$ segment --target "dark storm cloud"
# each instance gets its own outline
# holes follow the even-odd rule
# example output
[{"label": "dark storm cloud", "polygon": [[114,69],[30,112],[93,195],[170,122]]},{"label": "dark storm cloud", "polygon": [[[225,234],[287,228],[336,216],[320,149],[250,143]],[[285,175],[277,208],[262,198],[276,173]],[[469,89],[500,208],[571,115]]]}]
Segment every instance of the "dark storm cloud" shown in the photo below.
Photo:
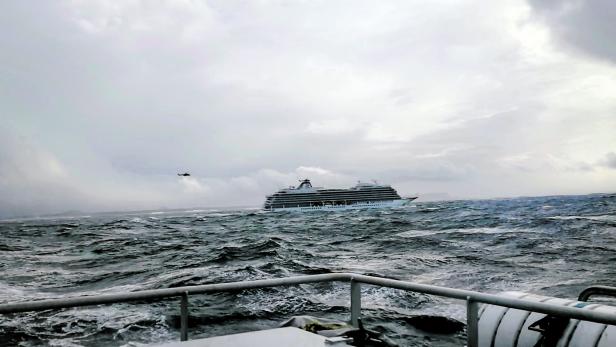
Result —
[{"label": "dark storm cloud", "polygon": [[612,43],[616,35],[616,2],[609,0],[551,0],[547,1],[539,0],[528,0],[532,7],[539,17],[547,23],[555,37],[563,44],[605,60],[616,63],[616,46]]}]

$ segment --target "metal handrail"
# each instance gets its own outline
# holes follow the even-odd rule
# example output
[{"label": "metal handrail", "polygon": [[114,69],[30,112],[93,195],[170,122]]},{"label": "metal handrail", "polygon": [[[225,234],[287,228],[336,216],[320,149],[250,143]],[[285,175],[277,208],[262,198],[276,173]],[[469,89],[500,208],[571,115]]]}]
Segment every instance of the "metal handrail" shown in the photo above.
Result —
[{"label": "metal handrail", "polygon": [[24,302],[19,302],[7,304],[0,304],[0,314],[24,312],[37,311],[85,306],[118,303],[143,300],[168,298],[173,297],[179,297],[186,294],[189,295],[252,289],[280,286],[295,285],[309,283],[339,281],[348,281],[346,274],[334,274],[310,275],[282,278],[213,284],[138,291],[124,293],[99,295]]},{"label": "metal handrail", "polygon": [[180,287],[174,288],[138,291],[118,294],[110,294],[69,298],[0,304],[0,314],[7,314],[86,306],[175,297],[181,297],[181,341],[187,340],[188,304],[188,295],[242,290],[323,282],[351,282],[351,323],[357,327],[361,312],[361,283],[463,300],[467,302],[467,346],[477,346],[478,304],[482,303],[570,318],[612,325],[616,325],[616,314],[587,310],[581,308],[561,306],[472,291],[437,286],[349,273],[329,273],[331,274],[310,275],[271,279]]},{"label": "metal handrail", "polygon": [[592,286],[585,289],[581,292],[578,298],[578,301],[588,301],[589,298],[594,295],[616,297],[616,287],[604,286],[596,285],[598,286]]}]

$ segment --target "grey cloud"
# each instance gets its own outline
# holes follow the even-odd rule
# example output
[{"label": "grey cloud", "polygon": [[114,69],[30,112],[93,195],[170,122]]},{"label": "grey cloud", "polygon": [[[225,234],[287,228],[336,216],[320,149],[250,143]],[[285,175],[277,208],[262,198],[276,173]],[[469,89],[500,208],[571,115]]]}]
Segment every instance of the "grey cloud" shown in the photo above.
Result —
[{"label": "grey cloud", "polygon": [[614,169],[616,169],[616,153],[612,152],[610,152],[606,154],[604,160],[603,159],[603,164],[608,167]]},{"label": "grey cloud", "polygon": [[606,60],[616,63],[616,46],[611,43],[616,35],[616,2],[609,0],[575,0],[557,1],[529,0],[530,4],[540,18],[546,22],[555,36],[565,45]]},{"label": "grey cloud", "polygon": [[73,209],[79,206],[89,206],[88,197],[72,187],[67,175],[66,170],[52,154],[34,145],[26,138],[14,135],[6,129],[0,128],[0,198],[0,217],[36,214],[42,211],[53,211],[54,207],[60,205],[67,209]]},{"label": "grey cloud", "polygon": [[419,185],[426,181],[436,182],[441,181],[461,181],[469,177],[474,171],[472,167],[461,162],[441,160],[442,161],[433,161],[421,160],[417,161],[411,161],[406,164],[409,166],[405,169],[399,169],[376,172],[371,175],[387,182],[400,182],[411,181],[415,182]]}]

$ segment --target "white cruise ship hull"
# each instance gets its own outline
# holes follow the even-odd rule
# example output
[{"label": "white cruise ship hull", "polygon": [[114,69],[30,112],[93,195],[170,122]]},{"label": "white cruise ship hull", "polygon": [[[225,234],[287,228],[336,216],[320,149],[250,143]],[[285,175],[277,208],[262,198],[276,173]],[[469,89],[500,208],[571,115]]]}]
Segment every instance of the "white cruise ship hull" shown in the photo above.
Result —
[{"label": "white cruise ship hull", "polygon": [[415,198],[404,198],[402,199],[390,200],[382,201],[360,202],[355,203],[346,205],[331,205],[327,204],[322,206],[289,207],[266,209],[269,211],[275,211],[279,212],[286,211],[325,211],[351,210],[356,209],[367,209],[390,208],[402,207],[406,205]]}]

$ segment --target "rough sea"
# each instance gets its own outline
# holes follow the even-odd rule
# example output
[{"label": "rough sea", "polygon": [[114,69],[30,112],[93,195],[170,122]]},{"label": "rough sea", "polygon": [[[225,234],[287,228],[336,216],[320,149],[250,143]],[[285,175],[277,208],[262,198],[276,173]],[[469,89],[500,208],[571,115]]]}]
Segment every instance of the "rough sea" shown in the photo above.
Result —
[{"label": "rough sea", "polygon": [[[0,222],[0,303],[101,294],[192,285],[336,272],[351,272],[491,293],[513,290],[574,299],[585,286],[598,284],[616,286],[616,194],[585,195],[441,202],[419,202],[402,209],[291,213],[267,213],[255,209],[233,210],[200,210],[91,215],[79,217],[13,220]],[[146,343],[179,340],[179,299],[173,299],[0,316],[0,346],[139,346]],[[349,285],[345,283],[325,283],[190,297],[190,337],[195,338],[275,327],[291,316],[304,314],[344,320],[349,316]],[[362,313],[366,327],[384,334],[402,346],[464,346],[464,330],[444,334],[424,331],[408,318],[415,316],[445,317],[465,322],[465,307],[458,301],[364,285],[362,292]]]}]

